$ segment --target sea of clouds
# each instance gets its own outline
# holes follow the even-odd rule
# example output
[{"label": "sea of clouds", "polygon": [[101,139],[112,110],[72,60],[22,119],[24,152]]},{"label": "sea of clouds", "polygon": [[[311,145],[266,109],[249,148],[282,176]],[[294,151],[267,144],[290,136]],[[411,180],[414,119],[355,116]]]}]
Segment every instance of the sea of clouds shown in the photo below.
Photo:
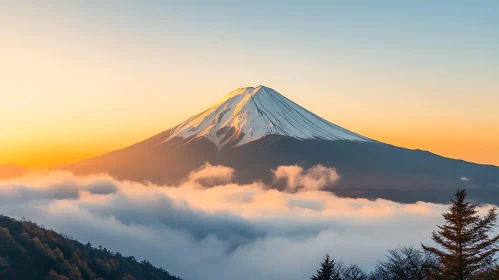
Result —
[{"label": "sea of clouds", "polygon": [[447,206],[429,203],[402,204],[391,201],[343,198],[336,197],[333,193],[321,191],[322,187],[335,182],[339,177],[334,168],[316,166],[306,170],[298,166],[281,166],[274,171],[276,181],[285,182],[286,187],[282,192],[257,182],[245,186],[232,183],[235,172],[230,167],[206,165],[191,173],[179,186],[161,186],[128,181],[118,181],[107,175],[79,177],[67,172],[56,172],[41,174],[29,174],[22,177],[0,181],[0,213],[20,219],[24,217],[75,238],[84,243],[88,241],[95,246],[101,245],[113,251],[147,260],[183,278],[191,280],[202,279],[268,279],[309,279],[326,253],[347,263],[356,263],[368,270],[386,255],[387,250],[402,246],[420,246],[421,242],[431,244],[430,235],[443,220],[440,214],[447,210]]}]

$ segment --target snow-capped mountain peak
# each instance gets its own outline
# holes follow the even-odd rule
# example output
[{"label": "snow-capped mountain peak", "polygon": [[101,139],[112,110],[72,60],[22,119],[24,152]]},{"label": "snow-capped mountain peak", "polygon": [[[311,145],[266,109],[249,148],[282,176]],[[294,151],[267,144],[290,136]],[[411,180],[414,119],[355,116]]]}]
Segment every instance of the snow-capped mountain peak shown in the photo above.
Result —
[{"label": "snow-capped mountain peak", "polygon": [[338,126],[316,115],[291,101],[274,90],[264,86],[250,87],[240,88],[230,93],[209,109],[184,121],[175,127],[170,135],[164,142],[176,137],[193,139],[203,137],[207,138],[216,144],[219,148],[229,143],[239,146],[258,139],[266,135],[283,135],[301,139],[336,140],[368,141],[372,140]]}]

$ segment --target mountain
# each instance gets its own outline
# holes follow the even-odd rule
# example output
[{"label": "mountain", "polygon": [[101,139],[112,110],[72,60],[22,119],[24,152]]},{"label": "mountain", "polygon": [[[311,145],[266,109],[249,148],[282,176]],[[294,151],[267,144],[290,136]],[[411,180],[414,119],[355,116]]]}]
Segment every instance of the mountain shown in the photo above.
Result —
[{"label": "mountain", "polygon": [[277,188],[283,187],[278,182],[274,182],[273,172],[278,166],[298,164],[306,168],[319,164],[336,168],[341,178],[327,189],[341,196],[375,198],[384,198],[402,202],[412,202],[420,200],[432,202],[447,202],[448,192],[461,188],[468,188],[470,197],[479,202],[499,203],[499,167],[472,163],[443,157],[424,151],[406,149],[375,141],[334,124],[297,105],[271,88],[261,86],[236,89],[208,109],[165,131],[129,147],[63,167],[79,174],[106,172],[120,179],[150,181],[161,184],[176,184],[190,172],[208,162],[233,167],[236,171],[236,182],[244,183],[260,180]]},{"label": "mountain", "polygon": [[0,280],[36,280],[40,279],[55,280],[75,280],[92,279],[121,280],[125,279],[132,280],[180,280],[180,278],[173,276],[166,271],[155,267],[146,261],[139,262],[133,257],[125,257],[118,253],[113,253],[106,249],[92,247],[90,243],[86,245],[61,234],[40,227],[34,223],[25,221],[21,222],[5,216],[0,215]]},{"label": "mountain", "polygon": [[259,139],[267,135],[280,135],[298,139],[335,140],[366,141],[372,140],[338,126],[320,117],[301,107],[272,89],[262,86],[256,87],[240,88],[232,92],[214,106],[176,126],[171,133],[163,142],[167,142],[177,137],[191,140],[205,137],[215,144],[219,148],[227,146],[240,146]]}]

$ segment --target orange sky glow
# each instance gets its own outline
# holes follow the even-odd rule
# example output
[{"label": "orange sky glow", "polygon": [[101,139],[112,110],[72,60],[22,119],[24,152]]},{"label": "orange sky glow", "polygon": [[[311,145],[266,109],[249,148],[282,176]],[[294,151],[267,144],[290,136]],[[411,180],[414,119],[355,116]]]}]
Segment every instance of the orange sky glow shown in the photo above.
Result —
[{"label": "orange sky glow", "polygon": [[[51,167],[88,158],[130,145],[165,130],[208,107],[237,87],[266,85],[309,110],[334,123],[373,139],[406,148],[427,150],[445,156],[479,163],[499,165],[499,39],[498,28],[492,28],[496,17],[481,17],[480,37],[473,18],[463,18],[458,25],[454,17],[441,17],[429,27],[405,17],[379,14],[381,20],[371,13],[361,14],[348,10],[338,11],[334,23],[330,15],[336,8],[325,14],[311,8],[310,13],[317,13],[312,20],[304,20],[297,29],[295,17],[303,14],[298,10],[282,10],[277,21],[258,9],[258,13],[223,12],[213,7],[191,10],[172,7],[162,10],[165,14],[158,18],[147,16],[159,7],[125,5],[119,9],[106,4],[98,4],[82,7],[75,3],[26,6],[13,2],[0,5],[0,163],[12,163],[30,167]],[[387,24],[387,16],[398,24]],[[258,24],[265,20],[265,29]]]}]

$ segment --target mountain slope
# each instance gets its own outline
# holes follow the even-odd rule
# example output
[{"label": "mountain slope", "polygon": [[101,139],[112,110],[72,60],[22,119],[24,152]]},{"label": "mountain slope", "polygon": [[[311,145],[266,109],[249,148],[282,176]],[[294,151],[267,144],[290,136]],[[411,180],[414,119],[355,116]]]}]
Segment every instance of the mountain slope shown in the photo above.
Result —
[{"label": "mountain slope", "polygon": [[64,167],[78,174],[84,174],[106,172],[120,179],[150,181],[161,184],[176,184],[192,171],[207,162],[233,167],[236,171],[236,182],[245,184],[258,179],[276,188],[283,187],[273,180],[273,172],[278,166],[299,164],[306,168],[319,164],[336,168],[342,179],[327,188],[340,196],[378,198],[385,198],[403,202],[413,202],[419,200],[434,202],[447,202],[448,193],[458,188],[470,188],[470,196],[480,202],[499,203],[499,168],[446,158],[425,151],[404,149],[372,140],[337,126],[300,107],[271,89],[260,87],[238,89],[207,110],[164,132],[129,147]]},{"label": "mountain slope", "polygon": [[55,232],[38,227],[34,222],[20,222],[8,217],[0,215],[0,279],[5,280],[53,279],[66,280],[94,279],[119,280],[125,279],[130,280],[134,279],[155,280],[181,280],[162,269],[155,268],[148,261],[138,262],[132,257],[125,257],[117,253],[112,253],[106,249],[91,248],[90,244],[84,245]]}]

